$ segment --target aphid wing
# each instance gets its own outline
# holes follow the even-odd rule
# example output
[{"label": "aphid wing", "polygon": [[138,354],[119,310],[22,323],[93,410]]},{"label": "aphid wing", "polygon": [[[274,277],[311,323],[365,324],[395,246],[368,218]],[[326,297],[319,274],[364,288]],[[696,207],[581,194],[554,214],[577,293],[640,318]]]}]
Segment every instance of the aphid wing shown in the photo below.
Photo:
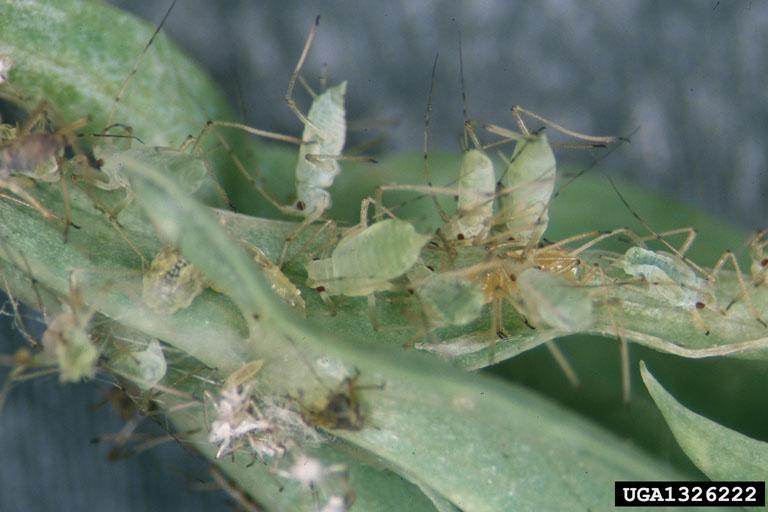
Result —
[{"label": "aphid wing", "polygon": [[502,197],[501,202],[507,227],[511,235],[522,244],[537,243],[547,228],[549,202],[554,190],[556,174],[556,161],[545,134],[542,133],[532,138],[518,141],[505,173],[504,187],[512,189]]},{"label": "aphid wing", "polygon": [[496,180],[493,165],[491,159],[481,151],[473,149],[464,153],[461,163],[458,190],[458,207],[457,218],[446,227],[446,234],[449,239],[456,239],[460,233],[465,239],[483,239],[488,235],[493,214]]},{"label": "aphid wing", "polygon": [[593,324],[593,311],[592,300],[587,289],[579,287],[572,282],[560,276],[533,268],[529,268],[517,276],[518,295],[514,301],[517,308],[533,325],[545,325],[567,332],[577,332],[585,330]]}]

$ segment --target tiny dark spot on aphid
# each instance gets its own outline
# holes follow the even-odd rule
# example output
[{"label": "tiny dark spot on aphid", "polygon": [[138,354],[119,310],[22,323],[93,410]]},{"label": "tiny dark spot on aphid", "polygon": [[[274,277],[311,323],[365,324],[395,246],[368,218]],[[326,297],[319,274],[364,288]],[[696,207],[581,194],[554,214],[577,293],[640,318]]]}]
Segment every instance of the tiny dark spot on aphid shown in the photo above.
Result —
[{"label": "tiny dark spot on aphid", "polygon": [[253,313],[252,318],[255,320],[260,320],[260,315],[257,313]]},{"label": "tiny dark spot on aphid", "polygon": [[768,258],[763,258],[765,259],[761,260],[760,265],[763,267],[768,267]]},{"label": "tiny dark spot on aphid", "polygon": [[706,305],[702,302],[696,302],[695,307],[700,310],[705,308]]},{"label": "tiny dark spot on aphid", "polygon": [[516,275],[514,273],[510,273],[509,276],[510,280],[512,281],[516,281]]},{"label": "tiny dark spot on aphid", "polygon": [[710,335],[710,331],[708,330],[707,330],[704,332],[705,336],[709,336]]},{"label": "tiny dark spot on aphid", "polygon": [[326,290],[324,286],[318,286],[316,289],[317,292],[324,292]]},{"label": "tiny dark spot on aphid", "polygon": [[321,259],[318,257],[314,257],[313,256],[312,261],[318,261]]},{"label": "tiny dark spot on aphid", "polygon": [[455,199],[453,200],[458,201],[459,198],[458,195],[456,195],[452,197]]},{"label": "tiny dark spot on aphid", "polygon": [[464,234],[460,233],[457,235],[457,239],[460,240],[464,240],[465,238]]},{"label": "tiny dark spot on aphid", "polygon": [[506,334],[502,331],[497,331],[496,334],[499,339],[504,339],[506,336]]},{"label": "tiny dark spot on aphid", "polygon": [[101,168],[104,164],[105,163],[103,159],[99,158],[100,159],[95,160],[95,162],[94,162],[97,168]]},{"label": "tiny dark spot on aphid", "polygon": [[297,209],[301,211],[302,211],[305,209],[305,205],[303,201],[297,201],[296,206]]},{"label": "tiny dark spot on aphid", "polygon": [[511,236],[507,238],[507,241],[514,241],[515,239],[515,238]]},{"label": "tiny dark spot on aphid", "polygon": [[412,288],[408,288],[407,291],[409,294],[413,295],[415,292],[416,291]]},{"label": "tiny dark spot on aphid", "polygon": [[431,271],[434,272],[435,270],[433,266],[427,265],[426,268]]}]

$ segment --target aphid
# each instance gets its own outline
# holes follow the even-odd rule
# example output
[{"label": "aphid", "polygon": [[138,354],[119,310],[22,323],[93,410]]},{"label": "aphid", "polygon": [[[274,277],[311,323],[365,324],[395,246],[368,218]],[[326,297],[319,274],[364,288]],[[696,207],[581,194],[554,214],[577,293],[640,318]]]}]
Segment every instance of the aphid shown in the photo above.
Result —
[{"label": "aphid", "polygon": [[420,235],[410,223],[397,219],[387,219],[367,226],[367,206],[371,201],[365,200],[361,212],[361,224],[345,234],[333,251],[331,257],[307,262],[308,286],[318,290],[326,302],[330,303],[328,296],[341,295],[353,297],[360,296],[368,296],[369,315],[374,331],[378,329],[374,292],[392,290],[394,287],[393,280],[405,274],[418,260],[421,250],[431,237]]},{"label": "aphid", "polygon": [[153,260],[149,269],[143,274],[143,300],[149,308],[162,315],[170,315],[181,309],[187,308],[192,302],[209,284],[209,280],[176,250],[164,247]]},{"label": "aphid", "polygon": [[257,129],[238,123],[223,121],[209,121],[198,137],[198,142],[212,127],[223,127],[236,128],[258,136],[299,145],[299,157],[295,171],[296,201],[291,205],[284,205],[275,199],[253,180],[239,160],[235,159],[237,167],[248,181],[274,206],[285,214],[304,217],[302,227],[318,219],[331,205],[331,197],[327,190],[333,183],[340,170],[339,159],[354,159],[371,160],[364,157],[343,157],[341,153],[346,139],[346,115],[344,103],[346,91],[346,82],[330,87],[318,95],[310,91],[313,97],[313,102],[307,114],[302,113],[293,97],[296,81],[300,79],[300,73],[315,37],[319,19],[319,15],[313,23],[299,59],[289,81],[284,101],[305,127],[301,139],[294,137]]},{"label": "aphid", "polygon": [[628,274],[640,278],[653,285],[649,290],[653,295],[677,307],[681,307],[695,311],[698,303],[708,304],[714,302],[714,293],[708,281],[697,276],[693,270],[680,259],[668,254],[648,250],[641,247],[630,247],[620,261],[621,268]]},{"label": "aphid", "polygon": [[88,123],[88,118],[82,118],[53,132],[48,131],[48,113],[51,107],[47,102],[43,101],[33,110],[23,127],[0,125],[0,187],[4,188],[16,195],[33,207],[49,221],[59,220],[57,216],[42,205],[30,194],[12,179],[21,176],[37,181],[49,183],[59,181],[62,187],[65,212],[64,227],[65,239],[71,222],[71,214],[69,206],[69,196],[62,171],[65,149],[71,147],[76,153],[81,151],[73,132]]}]

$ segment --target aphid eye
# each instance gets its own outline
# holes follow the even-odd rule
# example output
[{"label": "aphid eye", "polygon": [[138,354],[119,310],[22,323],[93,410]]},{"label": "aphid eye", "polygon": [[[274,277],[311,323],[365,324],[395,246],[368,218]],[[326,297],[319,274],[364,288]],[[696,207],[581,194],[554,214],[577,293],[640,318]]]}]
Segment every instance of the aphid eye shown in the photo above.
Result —
[{"label": "aphid eye", "polygon": [[457,239],[460,240],[464,240],[465,238],[464,234],[460,233],[457,235]]},{"label": "aphid eye", "polygon": [[299,211],[303,211],[305,209],[305,205],[303,201],[297,201],[296,206],[296,207]]},{"label": "aphid eye", "polygon": [[763,258],[765,259],[761,260],[760,265],[763,267],[768,267],[768,258]]},{"label": "aphid eye", "polygon": [[97,168],[101,168],[104,164],[105,163],[103,159],[100,158],[95,161],[95,164]]},{"label": "aphid eye", "polygon": [[702,302],[696,302],[695,307],[700,310],[705,308],[706,305]]},{"label": "aphid eye", "polygon": [[517,279],[515,274],[510,272],[509,277],[511,281],[516,281]]},{"label": "aphid eye", "polygon": [[316,289],[317,292],[324,292],[326,290],[324,286],[318,286]]}]

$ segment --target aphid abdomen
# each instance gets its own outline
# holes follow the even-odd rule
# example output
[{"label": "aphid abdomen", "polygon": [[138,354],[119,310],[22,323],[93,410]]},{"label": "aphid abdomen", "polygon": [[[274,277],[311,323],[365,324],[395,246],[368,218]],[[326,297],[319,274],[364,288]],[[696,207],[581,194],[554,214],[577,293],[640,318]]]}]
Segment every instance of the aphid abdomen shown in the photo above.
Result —
[{"label": "aphid abdomen", "polygon": [[462,238],[467,240],[476,239],[482,240],[488,235],[493,214],[496,180],[492,160],[480,150],[472,149],[464,153],[461,163],[458,190],[458,209],[456,218],[445,228],[446,236],[450,239]]},{"label": "aphid abdomen", "polygon": [[556,165],[555,158],[545,133],[522,140],[517,143],[509,164],[504,175],[504,187],[510,190],[501,196],[501,203],[504,219],[511,236],[522,245],[536,244],[546,230],[548,222],[548,206],[554,189],[556,174]]},{"label": "aphid abdomen", "polygon": [[344,101],[346,90],[346,81],[338,85],[327,89],[314,100],[307,116],[311,124],[305,125],[302,137],[303,143],[300,148],[295,178],[296,182],[297,199],[303,204],[302,215],[309,217],[320,214],[331,205],[330,195],[324,190],[332,185],[335,178],[340,173],[340,166],[336,157],[340,155],[344,147],[346,135],[346,125]]},{"label": "aphid abdomen", "polygon": [[587,329],[593,324],[593,307],[591,298],[588,290],[561,276],[533,268],[528,268],[517,276],[517,292],[513,300],[517,309],[534,325],[543,325],[567,332],[579,332]]},{"label": "aphid abdomen", "polygon": [[333,253],[334,268],[337,274],[353,274],[357,277],[390,280],[398,277],[406,273],[417,262],[421,249],[429,239],[429,236],[420,235],[410,223],[394,219],[386,219],[367,228],[359,233],[341,241]]},{"label": "aphid abdomen", "polygon": [[0,147],[0,170],[6,175],[14,174],[27,176],[34,179],[47,182],[53,182],[59,180],[57,157],[63,156],[64,148],[64,139],[54,134],[40,133],[34,133]]},{"label": "aphid abdomen", "polygon": [[306,267],[309,277],[308,284],[313,287],[322,286],[331,294],[354,296],[368,295],[376,291],[392,289],[389,281],[406,273],[417,261],[421,250],[428,240],[428,236],[420,235],[410,223],[394,219],[387,219],[342,239],[332,253],[331,258],[309,262]]}]

